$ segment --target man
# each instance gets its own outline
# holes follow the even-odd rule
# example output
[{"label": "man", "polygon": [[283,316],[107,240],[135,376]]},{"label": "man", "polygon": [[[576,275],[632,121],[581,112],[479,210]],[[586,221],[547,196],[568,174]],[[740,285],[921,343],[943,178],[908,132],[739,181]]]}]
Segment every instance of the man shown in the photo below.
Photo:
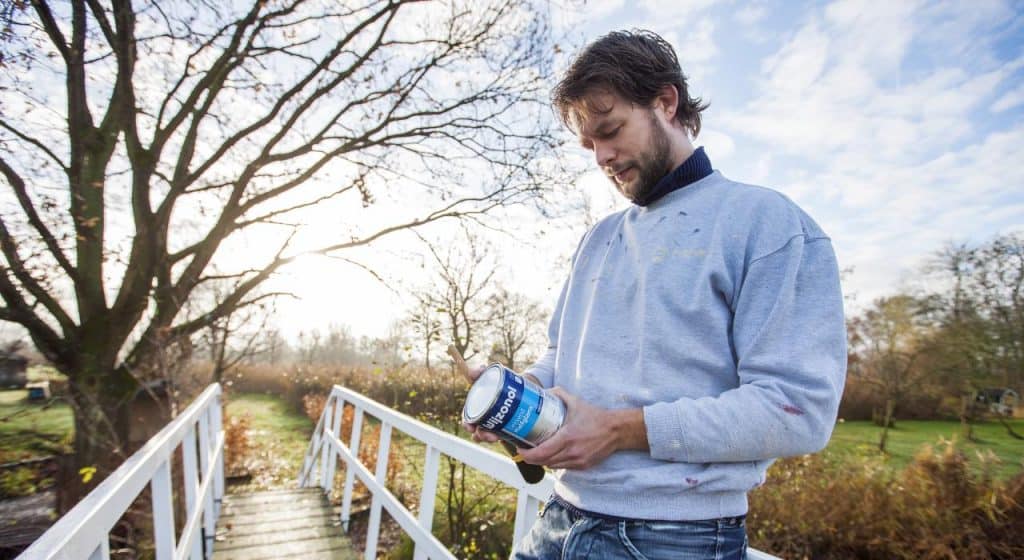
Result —
[{"label": "man", "polygon": [[[654,32],[611,32],[580,52],[552,94],[558,113],[618,189],[633,205],[602,220],[582,238],[550,323],[548,352],[525,373],[563,399],[568,411],[561,429],[536,448],[519,450],[525,462],[555,469],[555,494],[515,553],[515,558],[744,558],[747,493],[764,482],[766,469],[774,458],[815,452],[830,438],[845,377],[845,330],[837,264],[829,239],[811,218],[783,195],[765,188],[735,183],[713,169],[707,155],[690,142],[700,132],[702,102],[690,96],[673,48]],[[480,431],[476,439],[494,441],[493,435]]]}]

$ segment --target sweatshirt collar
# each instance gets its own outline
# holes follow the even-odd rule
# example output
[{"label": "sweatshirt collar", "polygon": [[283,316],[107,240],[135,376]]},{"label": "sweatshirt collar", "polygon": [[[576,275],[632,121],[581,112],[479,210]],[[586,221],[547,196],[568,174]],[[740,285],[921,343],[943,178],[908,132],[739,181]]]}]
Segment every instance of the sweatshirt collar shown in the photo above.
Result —
[{"label": "sweatshirt collar", "polygon": [[669,193],[682,188],[711,174],[713,170],[711,163],[705,152],[703,147],[699,147],[680,165],[658,182],[652,190],[641,199],[633,202],[640,206],[648,206]]}]

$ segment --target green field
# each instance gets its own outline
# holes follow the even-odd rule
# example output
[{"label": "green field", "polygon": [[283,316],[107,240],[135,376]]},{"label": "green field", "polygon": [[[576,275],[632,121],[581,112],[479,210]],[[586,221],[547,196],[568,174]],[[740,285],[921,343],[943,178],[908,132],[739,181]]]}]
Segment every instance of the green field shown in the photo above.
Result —
[{"label": "green field", "polygon": [[281,399],[269,395],[251,394],[231,395],[227,398],[227,417],[248,417],[250,424],[250,435],[252,450],[245,466],[252,477],[248,490],[257,490],[271,488],[293,487],[296,483],[303,457],[314,427],[313,423],[305,416],[289,410]]},{"label": "green field", "polygon": [[[976,441],[963,441],[960,423],[953,421],[905,421],[897,420],[894,428],[889,429],[886,462],[896,469],[905,467],[922,447],[929,444],[938,447],[942,441],[954,441],[957,447],[965,452],[974,463],[978,463],[978,453],[991,452],[998,460],[996,475],[1004,479],[1021,472],[1024,460],[1024,441],[1011,437],[999,422],[984,422],[975,424],[973,432]],[[846,421],[838,424],[825,451],[826,455],[841,459],[848,456],[880,456],[877,447],[881,432],[881,428],[868,421]],[[1024,419],[1015,419],[1008,422],[1018,434],[1024,435]]]},{"label": "green field", "polygon": [[66,452],[73,429],[73,419],[70,407],[62,401],[53,401],[49,404],[29,403],[26,398],[27,390],[0,390],[0,464],[37,457],[48,456],[60,452]]}]

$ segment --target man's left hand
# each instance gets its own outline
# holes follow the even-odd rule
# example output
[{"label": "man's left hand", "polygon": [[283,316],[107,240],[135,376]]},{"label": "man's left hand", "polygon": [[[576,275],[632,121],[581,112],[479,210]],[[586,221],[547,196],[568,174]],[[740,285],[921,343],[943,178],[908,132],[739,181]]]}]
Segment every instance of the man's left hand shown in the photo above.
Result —
[{"label": "man's left hand", "polygon": [[601,462],[614,452],[621,449],[647,449],[646,433],[641,409],[608,410],[593,405],[557,387],[549,390],[564,401],[566,408],[566,418],[560,429],[546,441],[532,449],[519,449],[519,454],[527,463],[546,466],[550,468],[579,469],[589,468]]}]

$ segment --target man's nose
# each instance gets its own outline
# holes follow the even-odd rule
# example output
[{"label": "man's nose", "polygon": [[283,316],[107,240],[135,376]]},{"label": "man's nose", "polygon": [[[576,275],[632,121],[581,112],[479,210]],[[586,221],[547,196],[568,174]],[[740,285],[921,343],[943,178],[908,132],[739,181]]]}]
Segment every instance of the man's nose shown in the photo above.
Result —
[{"label": "man's nose", "polygon": [[615,159],[615,151],[609,142],[595,143],[594,146],[595,159],[599,167],[611,167]]}]

